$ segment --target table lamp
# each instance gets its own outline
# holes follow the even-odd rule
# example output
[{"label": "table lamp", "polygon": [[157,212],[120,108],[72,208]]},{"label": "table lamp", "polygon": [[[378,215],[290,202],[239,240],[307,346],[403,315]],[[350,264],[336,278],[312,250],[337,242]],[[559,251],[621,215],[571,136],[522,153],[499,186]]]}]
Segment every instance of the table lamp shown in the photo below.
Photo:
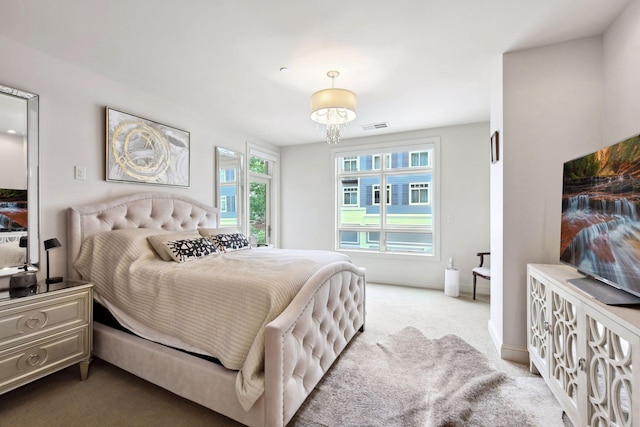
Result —
[{"label": "table lamp", "polygon": [[46,284],[48,285],[54,283],[58,283],[63,281],[63,277],[50,277],[50,263],[49,254],[50,250],[63,246],[60,243],[57,238],[53,238],[44,241],[44,248],[46,252],[47,264],[47,271]]}]

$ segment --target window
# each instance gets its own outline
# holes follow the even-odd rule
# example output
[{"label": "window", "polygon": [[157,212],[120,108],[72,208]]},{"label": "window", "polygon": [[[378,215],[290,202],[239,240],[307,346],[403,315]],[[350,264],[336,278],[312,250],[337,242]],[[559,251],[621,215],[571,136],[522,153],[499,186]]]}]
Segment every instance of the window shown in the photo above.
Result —
[{"label": "window", "polygon": [[429,195],[429,191],[430,187],[429,183],[410,183],[410,204],[414,205],[419,204],[429,204],[430,202]]},{"label": "window", "polygon": [[347,157],[343,158],[342,165],[342,171],[347,172],[353,171],[357,171],[358,169],[358,158],[354,156],[352,157]]},{"label": "window", "polygon": [[223,212],[227,212],[227,196],[222,195],[221,197],[220,195],[220,211]]},{"label": "window", "polygon": [[[373,198],[372,205],[379,205],[380,203],[380,185],[373,185]],[[391,186],[387,184],[386,189],[386,203],[390,205],[391,197]]]},{"label": "window", "polygon": [[[373,155],[372,158],[373,169],[376,170],[380,170],[381,168],[381,156],[379,155]],[[391,155],[388,154],[386,157],[386,163],[385,167],[387,168],[391,168]]]},{"label": "window", "polygon": [[221,183],[234,182],[236,181],[235,176],[236,172],[236,168],[229,168],[227,169],[220,169],[219,174],[220,172],[220,181]]},{"label": "window", "polygon": [[276,195],[278,171],[278,154],[252,144],[247,144],[248,158],[248,211],[249,235],[255,236],[257,244],[277,244],[277,202]]},{"label": "window", "polygon": [[[376,253],[417,254],[428,256],[436,256],[435,204],[434,193],[436,189],[434,155],[438,138],[431,138],[418,144],[404,145],[398,143],[385,146],[376,145],[357,147],[336,148],[333,153],[338,171],[336,177],[337,213],[336,250],[353,250]],[[381,203],[383,187],[385,191],[385,203]]]},{"label": "window", "polygon": [[358,187],[343,187],[343,205],[346,206],[358,206]]},{"label": "window", "polygon": [[413,167],[429,166],[429,152],[427,151],[422,151],[418,152],[411,152],[410,155],[411,163],[410,161],[410,166]]}]

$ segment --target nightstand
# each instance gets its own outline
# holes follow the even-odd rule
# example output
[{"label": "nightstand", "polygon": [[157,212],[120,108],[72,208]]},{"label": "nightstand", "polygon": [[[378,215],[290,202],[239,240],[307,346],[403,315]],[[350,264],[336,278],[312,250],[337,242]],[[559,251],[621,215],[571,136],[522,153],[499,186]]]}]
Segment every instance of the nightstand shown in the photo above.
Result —
[{"label": "nightstand", "polygon": [[29,289],[15,289],[0,291],[0,394],[7,392],[25,384],[72,365],[79,363],[81,380],[86,380],[91,359],[93,330],[92,315],[93,285],[87,282],[67,280],[60,283],[50,284],[49,288],[43,283]]}]

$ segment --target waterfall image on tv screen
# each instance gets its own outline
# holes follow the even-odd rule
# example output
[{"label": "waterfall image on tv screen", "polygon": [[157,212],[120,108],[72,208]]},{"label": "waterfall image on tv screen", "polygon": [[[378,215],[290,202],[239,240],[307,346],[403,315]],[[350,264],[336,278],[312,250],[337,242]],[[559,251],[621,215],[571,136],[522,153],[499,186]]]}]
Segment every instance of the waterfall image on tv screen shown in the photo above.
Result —
[{"label": "waterfall image on tv screen", "polygon": [[582,273],[588,275],[640,297],[640,221],[638,217],[638,205],[640,201],[640,135],[590,154],[564,163],[560,260],[575,267]]},{"label": "waterfall image on tv screen", "polygon": [[15,231],[26,230],[28,218],[27,213],[27,190],[17,190],[0,188],[0,232]]},{"label": "waterfall image on tv screen", "polygon": [[9,231],[15,231],[26,230],[28,218],[27,211],[27,190],[15,190],[4,188],[0,188],[0,232]]}]

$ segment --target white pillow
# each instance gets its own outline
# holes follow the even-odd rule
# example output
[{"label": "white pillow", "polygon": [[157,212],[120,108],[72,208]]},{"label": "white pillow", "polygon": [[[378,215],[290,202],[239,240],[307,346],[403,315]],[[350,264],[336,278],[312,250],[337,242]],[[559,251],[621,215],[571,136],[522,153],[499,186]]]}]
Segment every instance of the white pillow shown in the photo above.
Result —
[{"label": "white pillow", "polygon": [[198,228],[198,232],[204,237],[210,238],[216,235],[223,234],[236,234],[241,232],[237,228],[233,227],[221,227],[219,228]]},{"label": "white pillow", "polygon": [[159,257],[165,261],[170,261],[174,260],[173,255],[169,251],[166,242],[171,241],[190,239],[200,238],[202,237],[196,230],[188,230],[190,231],[174,232],[167,232],[163,234],[160,234],[147,237],[148,241],[155,250]]}]

